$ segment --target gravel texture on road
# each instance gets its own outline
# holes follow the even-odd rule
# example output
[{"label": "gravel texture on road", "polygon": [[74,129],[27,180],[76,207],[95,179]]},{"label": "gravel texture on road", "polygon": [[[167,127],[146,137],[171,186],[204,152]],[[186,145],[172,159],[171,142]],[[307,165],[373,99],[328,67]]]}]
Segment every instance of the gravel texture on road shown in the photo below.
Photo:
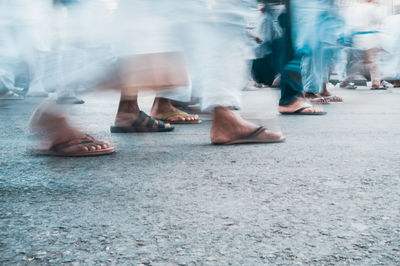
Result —
[{"label": "gravel texture on road", "polygon": [[[27,125],[32,112],[41,100],[30,98],[24,101],[4,102],[0,104],[0,264],[79,264],[186,265],[400,265],[400,88],[383,91],[372,91],[361,89],[353,91],[335,90],[335,93],[344,97],[344,103],[326,105],[327,116],[279,116],[276,111],[279,92],[267,88],[259,91],[244,92],[243,116],[272,129],[281,129],[287,137],[286,143],[265,145],[212,146],[209,140],[210,116],[202,115],[203,124],[197,125],[178,125],[172,133],[110,134],[109,127],[113,121],[119,99],[117,94],[83,95],[86,104],[71,107],[69,111],[72,121],[97,138],[111,142],[119,150],[113,155],[94,158],[62,158],[34,156],[29,152],[30,142],[27,132]],[[152,98],[148,95],[143,97],[142,104],[148,111]]]}]

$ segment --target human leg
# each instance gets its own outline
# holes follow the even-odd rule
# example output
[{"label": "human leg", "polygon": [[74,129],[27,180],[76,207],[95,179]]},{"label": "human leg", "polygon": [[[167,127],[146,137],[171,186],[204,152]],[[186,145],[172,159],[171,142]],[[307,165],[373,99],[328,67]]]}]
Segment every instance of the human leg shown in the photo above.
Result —
[{"label": "human leg", "polygon": [[[199,45],[196,54],[201,55],[196,58],[198,63],[203,64],[195,69],[202,69],[201,92],[202,97],[201,101],[202,109],[208,111],[212,111],[213,117],[213,123],[210,132],[210,139],[213,144],[267,143],[274,142],[281,142],[285,139],[280,132],[272,132],[243,119],[237,111],[232,110],[231,106],[240,106],[241,102],[241,91],[246,82],[246,63],[243,45],[244,32],[239,23],[233,25],[222,23],[227,18],[220,16],[221,21],[210,23],[204,23],[195,34],[202,34],[203,40]],[[226,11],[225,6],[218,6],[217,3],[213,10],[217,12],[219,7]]]},{"label": "human leg", "polygon": [[111,127],[111,132],[116,133],[144,132],[162,132],[171,131],[174,129],[169,123],[165,123],[159,120],[153,118],[141,111],[138,105],[137,94],[134,90],[123,88],[121,91],[121,95],[118,109],[115,120],[114,126]]},{"label": "human leg", "polygon": [[380,85],[381,80],[380,73],[377,65],[377,61],[379,50],[374,48],[375,49],[369,49],[365,51],[364,52],[364,61],[367,68],[370,74],[372,84],[371,89],[377,89],[381,88],[381,83]]}]

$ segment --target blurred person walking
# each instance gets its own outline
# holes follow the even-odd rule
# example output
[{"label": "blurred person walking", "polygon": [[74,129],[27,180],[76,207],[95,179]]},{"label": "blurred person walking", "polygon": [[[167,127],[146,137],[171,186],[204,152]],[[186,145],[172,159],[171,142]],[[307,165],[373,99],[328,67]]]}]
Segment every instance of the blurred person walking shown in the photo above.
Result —
[{"label": "blurred person walking", "polygon": [[272,85],[280,70],[280,59],[282,47],[282,30],[277,20],[279,15],[276,4],[275,5],[269,1],[265,0],[260,2],[259,6],[260,12],[259,19],[253,38],[258,44],[255,49],[255,58],[251,63],[251,74],[253,79],[256,83],[256,87],[268,86]]},{"label": "blurred person walking", "polygon": [[13,91],[21,95],[28,93],[27,96],[32,96],[47,97],[47,92],[45,92],[42,84],[42,80],[44,76],[44,69],[43,54],[49,51],[50,47],[48,26],[49,28],[49,22],[48,17],[51,6],[50,0],[39,0],[34,2],[27,0],[17,0],[13,1],[1,1],[0,15],[1,45],[0,53],[1,61],[1,73],[2,87],[8,87],[9,92]]},{"label": "blurred person walking", "polygon": [[[284,115],[322,115],[326,114],[322,108],[313,106],[304,96],[304,91],[301,66],[304,54],[307,54],[308,44],[310,36],[307,32],[310,30],[301,26],[303,21],[307,21],[308,17],[303,15],[308,11],[309,4],[299,1],[291,1],[287,0],[285,3],[286,9],[286,13],[281,15],[281,24],[284,31],[283,40],[284,38],[284,45],[282,59],[281,76],[281,80],[280,84],[281,88],[281,97],[279,103],[278,111]],[[314,2],[310,4],[312,7]]]},{"label": "blurred person walking", "polygon": [[[383,6],[382,6],[373,0],[364,0],[363,2],[357,3],[350,8],[347,15],[348,21],[354,32],[353,35],[353,48],[358,49],[362,51],[362,61],[366,68],[370,77],[372,85],[371,86],[371,90],[386,90],[387,88],[381,84],[381,74],[378,65],[379,58],[382,47],[381,44],[381,24],[385,14]],[[351,74],[344,79],[341,83],[342,88],[346,86],[352,81],[353,77]]]},{"label": "blurred person walking", "polygon": [[382,75],[392,83],[394,87],[400,87],[400,45],[399,47],[400,39],[400,14],[397,14],[386,17],[384,20],[381,27],[382,33],[382,47],[383,51],[381,52],[382,58],[380,66],[381,71]]},{"label": "blurred person walking", "polygon": [[184,23],[190,22],[187,33],[193,42],[186,43],[184,52],[187,57],[189,69],[195,69],[198,81],[197,86],[197,92],[200,97],[202,110],[212,112],[213,123],[209,133],[212,144],[225,145],[247,143],[266,143],[281,142],[285,139],[280,132],[273,132],[243,119],[232,107],[241,107],[241,92],[247,81],[246,47],[247,37],[245,29],[246,18],[255,2],[248,0],[219,0],[213,1],[189,0],[174,6],[179,12],[179,22]]},{"label": "blurred person walking", "polygon": [[[114,126],[111,127],[111,131],[123,133],[136,132],[172,131],[173,127],[149,116],[140,110],[137,104],[137,91],[143,89],[169,89],[188,86],[189,82],[182,54],[177,47],[179,39],[170,40],[168,33],[171,23],[187,21],[201,31],[192,32],[202,36],[202,42],[196,44],[191,51],[184,50],[183,54],[193,52],[195,60],[187,62],[202,70],[200,74],[203,80],[201,90],[203,110],[210,110],[213,114],[213,122],[210,135],[212,144],[225,145],[247,143],[264,143],[281,142],[285,139],[280,132],[273,132],[245,120],[229,107],[240,105],[240,92],[245,82],[245,58],[243,52],[243,40],[245,36],[245,30],[242,18],[247,6],[245,1],[238,0],[233,2],[224,0],[205,3],[199,0],[192,0],[179,5],[172,2],[163,2],[163,8],[154,11],[149,4],[137,1],[121,1],[113,22],[120,26],[110,33],[114,54],[117,58],[116,71],[102,87],[121,89],[121,98]],[[95,139],[69,125],[64,115],[50,106],[42,105],[35,113],[31,121],[32,132],[45,132],[42,142],[42,151],[52,155],[75,156],[86,156],[112,153],[115,149],[108,144]],[[167,12],[169,17],[175,16],[175,20],[167,21],[160,11]],[[126,35],[129,31],[132,35]]]},{"label": "blurred person walking", "polygon": [[336,102],[343,102],[342,98],[331,94],[327,89],[331,68],[340,50],[338,43],[339,37],[343,35],[344,24],[339,16],[337,7],[331,0],[308,1],[306,5],[301,4],[295,8],[296,26],[297,24],[296,34],[302,43],[296,45],[300,48],[303,55],[301,64],[302,72],[302,77],[305,95],[311,102],[325,103]]}]

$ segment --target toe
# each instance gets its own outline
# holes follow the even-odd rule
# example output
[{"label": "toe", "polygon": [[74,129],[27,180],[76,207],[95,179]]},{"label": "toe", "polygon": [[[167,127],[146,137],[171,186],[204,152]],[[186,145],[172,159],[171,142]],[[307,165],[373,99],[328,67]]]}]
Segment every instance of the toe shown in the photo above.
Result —
[{"label": "toe", "polygon": [[85,151],[83,152],[89,151],[89,147],[88,147],[85,145],[78,145],[77,148],[82,151]]},{"label": "toe", "polygon": [[106,149],[109,148],[109,144],[108,143],[104,143],[102,144],[101,145],[102,149]]},{"label": "toe", "polygon": [[175,121],[179,120],[179,117],[175,116],[168,118],[169,121]]},{"label": "toe", "polygon": [[310,107],[307,108],[301,111],[303,113],[310,113],[315,111],[315,108],[314,108],[310,106]]},{"label": "toe", "polygon": [[91,145],[88,147],[90,151],[95,151],[96,150],[96,146],[95,145]]}]

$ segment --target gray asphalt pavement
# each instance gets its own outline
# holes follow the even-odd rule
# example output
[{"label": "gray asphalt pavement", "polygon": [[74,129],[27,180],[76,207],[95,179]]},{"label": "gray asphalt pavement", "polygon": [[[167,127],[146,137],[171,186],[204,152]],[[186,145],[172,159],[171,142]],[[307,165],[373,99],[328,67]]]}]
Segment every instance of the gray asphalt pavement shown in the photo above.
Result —
[{"label": "gray asphalt pavement", "polygon": [[[125,134],[110,134],[109,127],[113,121],[119,98],[118,94],[96,95],[82,95],[87,104],[74,106],[69,111],[74,122],[99,139],[110,141],[119,150],[114,155],[94,158],[56,158],[32,156],[29,152],[30,142],[27,136],[27,124],[31,114],[41,99],[30,98],[24,101],[0,102],[0,265],[26,264],[39,265],[51,264],[94,265],[297,265],[400,265],[400,88],[383,91],[369,91],[364,88],[355,91],[335,90],[335,93],[344,97],[345,103],[325,105],[328,115],[316,117],[306,116],[281,116],[277,114],[278,92],[269,88],[244,93],[243,116],[272,129],[281,129],[287,137],[286,143],[265,145],[215,146],[210,145],[208,133],[211,123],[210,117],[202,114],[203,124],[179,126],[171,133]],[[152,100],[150,95],[142,97],[142,106],[148,111]]]}]

